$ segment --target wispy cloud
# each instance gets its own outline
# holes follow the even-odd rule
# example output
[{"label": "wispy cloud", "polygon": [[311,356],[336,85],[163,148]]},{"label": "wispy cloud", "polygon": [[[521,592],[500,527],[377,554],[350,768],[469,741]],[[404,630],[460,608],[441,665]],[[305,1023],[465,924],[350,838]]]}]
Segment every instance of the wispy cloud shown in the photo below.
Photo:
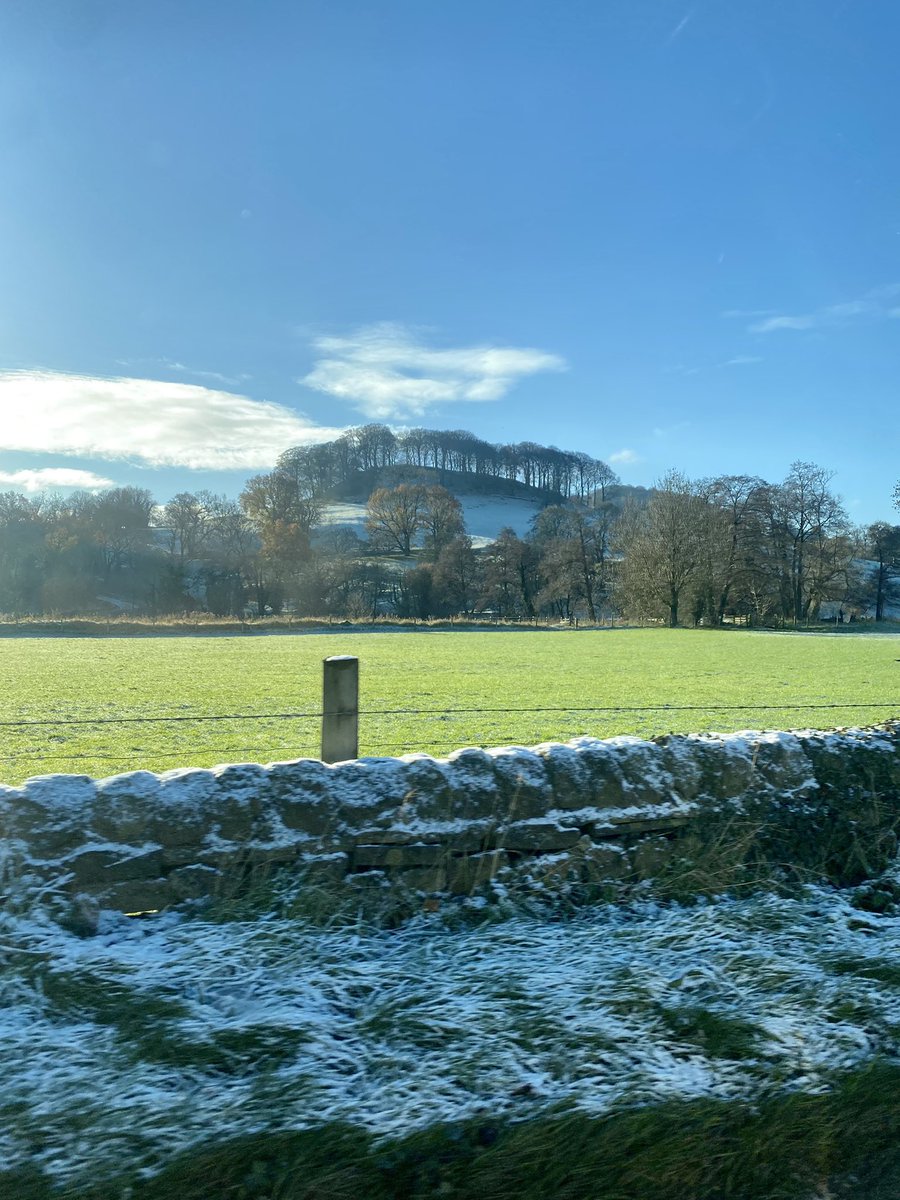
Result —
[{"label": "wispy cloud", "polygon": [[900,295],[900,284],[889,284],[870,290],[861,297],[847,301],[821,307],[810,312],[799,314],[784,314],[776,310],[728,311],[723,315],[734,318],[756,318],[747,327],[749,333],[764,334],[782,331],[805,331],[840,327],[861,320],[877,321],[896,317],[899,311],[890,302]]},{"label": "wispy cloud", "polygon": [[692,423],[686,419],[665,427],[657,426],[652,429],[653,436],[657,438],[664,438],[668,439],[690,428]]},{"label": "wispy cloud", "polygon": [[725,360],[689,367],[684,364],[676,364],[675,366],[663,368],[666,373],[688,376],[692,376],[711,371],[721,370],[726,368],[753,365],[764,361],[760,356],[752,355],[737,355]]},{"label": "wispy cloud", "polygon": [[227,375],[216,371],[193,368],[178,361],[163,357],[122,360],[117,360],[117,365],[127,369],[154,372],[161,370],[190,376],[195,378],[208,380],[230,386],[238,386],[252,379],[251,375],[247,373],[241,373],[234,375]]},{"label": "wispy cloud", "polygon": [[297,382],[350,403],[368,417],[385,420],[422,416],[431,406],[459,402],[481,402],[501,399],[523,378],[539,372],[566,370],[566,363],[561,357],[535,349],[487,345],[453,348],[438,348],[426,345],[410,329],[398,324],[382,323],[362,328],[350,335],[317,337],[313,343],[320,356],[309,373]]},{"label": "wispy cloud", "polygon": [[624,466],[636,464],[642,461],[641,457],[633,450],[629,448],[624,448],[608,456],[608,463],[620,466]]},{"label": "wispy cloud", "polygon": [[196,369],[176,361],[163,360],[161,364],[171,371],[232,386],[240,385],[250,380],[252,376],[246,373],[230,376],[215,371]]},{"label": "wispy cloud", "polygon": [[136,378],[95,378],[45,371],[0,371],[0,449],[46,453],[106,460],[124,460],[141,465],[215,469],[265,470],[273,465],[279,453],[290,446],[332,439],[341,431],[317,426],[283,406],[197,385]]},{"label": "wispy cloud", "polygon": [[821,318],[811,314],[802,316],[778,316],[767,318],[748,327],[750,332],[765,333],[781,330],[807,330],[813,328],[816,324],[821,322]]},{"label": "wispy cloud", "polygon": [[670,43],[679,37],[682,32],[695,16],[696,8],[692,8],[687,11],[669,34],[667,40]]},{"label": "wispy cloud", "polygon": [[69,468],[38,468],[13,471],[0,471],[0,485],[28,493],[35,493],[51,490],[77,490],[96,491],[114,486],[114,481],[98,475],[91,471]]}]

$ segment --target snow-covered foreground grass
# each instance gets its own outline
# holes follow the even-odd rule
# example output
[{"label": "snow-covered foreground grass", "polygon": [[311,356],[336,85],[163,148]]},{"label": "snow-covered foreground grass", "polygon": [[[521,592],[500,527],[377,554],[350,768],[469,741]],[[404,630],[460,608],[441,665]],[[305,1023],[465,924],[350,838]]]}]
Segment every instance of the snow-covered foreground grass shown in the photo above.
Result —
[{"label": "snow-covered foreground grass", "polygon": [[142,922],[108,916],[99,936],[80,940],[34,908],[0,918],[0,1159],[8,1169],[36,1169],[73,1196],[89,1183],[158,1172],[182,1152],[243,1137],[347,1125],[374,1136],[376,1149],[428,1128],[471,1122],[538,1121],[565,1110],[591,1118],[672,1101],[761,1102],[772,1095],[826,1093],[835,1074],[895,1056],[900,1025],[900,917],[860,912],[849,894],[810,888],[794,899],[769,895],[680,906],[645,903],[589,909],[564,922],[513,914],[453,926],[439,913],[423,915],[401,929],[317,929],[274,916],[227,924],[173,914]]}]

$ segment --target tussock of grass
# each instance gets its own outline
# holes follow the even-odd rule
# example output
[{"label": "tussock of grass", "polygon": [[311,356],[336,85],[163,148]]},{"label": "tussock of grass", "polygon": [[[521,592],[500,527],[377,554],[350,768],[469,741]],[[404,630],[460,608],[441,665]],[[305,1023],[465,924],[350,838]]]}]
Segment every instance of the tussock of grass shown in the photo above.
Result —
[{"label": "tussock of grass", "polygon": [[54,1190],[34,1171],[0,1174],[0,1189],[23,1200],[106,1200],[127,1194],[133,1200],[210,1200],[214,1197],[278,1200],[426,1200],[437,1196],[460,1200],[731,1200],[811,1200],[825,1184],[835,1200],[893,1200],[900,1191],[900,1107],[894,1098],[900,1090],[900,1066],[879,1061],[862,1070],[835,1078],[827,1092],[771,1097],[756,1104],[716,1101],[671,1102],[597,1118],[565,1111],[517,1123],[485,1114],[474,1120],[434,1128],[379,1144],[360,1130],[338,1124],[314,1130],[261,1134],[210,1144],[177,1158],[152,1180],[141,1180],[127,1174],[96,1188]]},{"label": "tussock of grass", "polygon": [[840,957],[829,960],[828,969],[838,975],[850,975],[858,978],[871,980],[895,986],[900,986],[900,963],[869,959],[861,957]]},{"label": "tussock of grass", "polygon": [[759,1052],[761,1030],[753,1023],[734,1016],[728,1016],[698,1004],[688,1004],[672,1007],[658,1006],[658,1014],[666,1028],[680,1041],[696,1046],[706,1054],[716,1058],[735,1060],[754,1058]]}]

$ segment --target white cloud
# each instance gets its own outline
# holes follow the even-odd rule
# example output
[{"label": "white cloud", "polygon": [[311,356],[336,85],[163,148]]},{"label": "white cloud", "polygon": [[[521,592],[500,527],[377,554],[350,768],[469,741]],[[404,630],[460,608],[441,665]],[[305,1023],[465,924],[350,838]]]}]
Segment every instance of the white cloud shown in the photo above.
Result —
[{"label": "white cloud", "polygon": [[610,464],[627,466],[641,462],[640,456],[633,450],[628,448],[624,448],[608,456],[608,461]]},{"label": "white cloud", "polygon": [[114,481],[89,471],[69,468],[36,468],[9,472],[0,471],[0,485],[30,493],[35,493],[50,490],[69,490],[73,489],[96,491],[115,486]]},{"label": "white cloud", "polygon": [[286,407],[203,386],[136,378],[95,378],[45,371],[0,372],[0,449],[74,456],[107,460],[126,460],[143,465],[212,469],[266,470],[273,465],[279,453],[291,446],[333,439],[341,430],[316,426]]},{"label": "white cloud", "polygon": [[430,406],[444,403],[493,401],[504,397],[520,379],[542,371],[564,371],[567,365],[561,357],[534,349],[484,345],[447,349],[427,347],[403,326],[385,323],[365,327],[346,337],[318,337],[313,344],[321,356],[308,374],[297,382],[351,403],[361,412],[374,419],[403,418],[422,415]]}]

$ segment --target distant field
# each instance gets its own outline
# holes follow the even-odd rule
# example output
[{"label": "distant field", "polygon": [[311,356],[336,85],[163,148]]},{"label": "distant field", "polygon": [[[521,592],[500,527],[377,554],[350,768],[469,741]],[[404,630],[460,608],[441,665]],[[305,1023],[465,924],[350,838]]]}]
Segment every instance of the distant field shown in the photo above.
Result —
[{"label": "distant field", "polygon": [[[361,659],[361,754],[394,754],[420,750],[441,754],[463,745],[531,744],[576,736],[847,725],[900,717],[900,638],[659,630],[359,633],[290,636],[7,639],[0,642],[0,722],[55,722],[48,725],[0,725],[0,780],[13,784],[30,775],[57,771],[104,775],[137,768],[160,769],[234,761],[269,761],[318,754],[319,721],[316,717],[248,719],[251,714],[315,713],[320,709],[321,661],[326,655],[350,653]],[[138,717],[190,718],[221,715],[232,719],[214,722],[98,723]],[[92,723],[66,726],[65,719]]]}]

